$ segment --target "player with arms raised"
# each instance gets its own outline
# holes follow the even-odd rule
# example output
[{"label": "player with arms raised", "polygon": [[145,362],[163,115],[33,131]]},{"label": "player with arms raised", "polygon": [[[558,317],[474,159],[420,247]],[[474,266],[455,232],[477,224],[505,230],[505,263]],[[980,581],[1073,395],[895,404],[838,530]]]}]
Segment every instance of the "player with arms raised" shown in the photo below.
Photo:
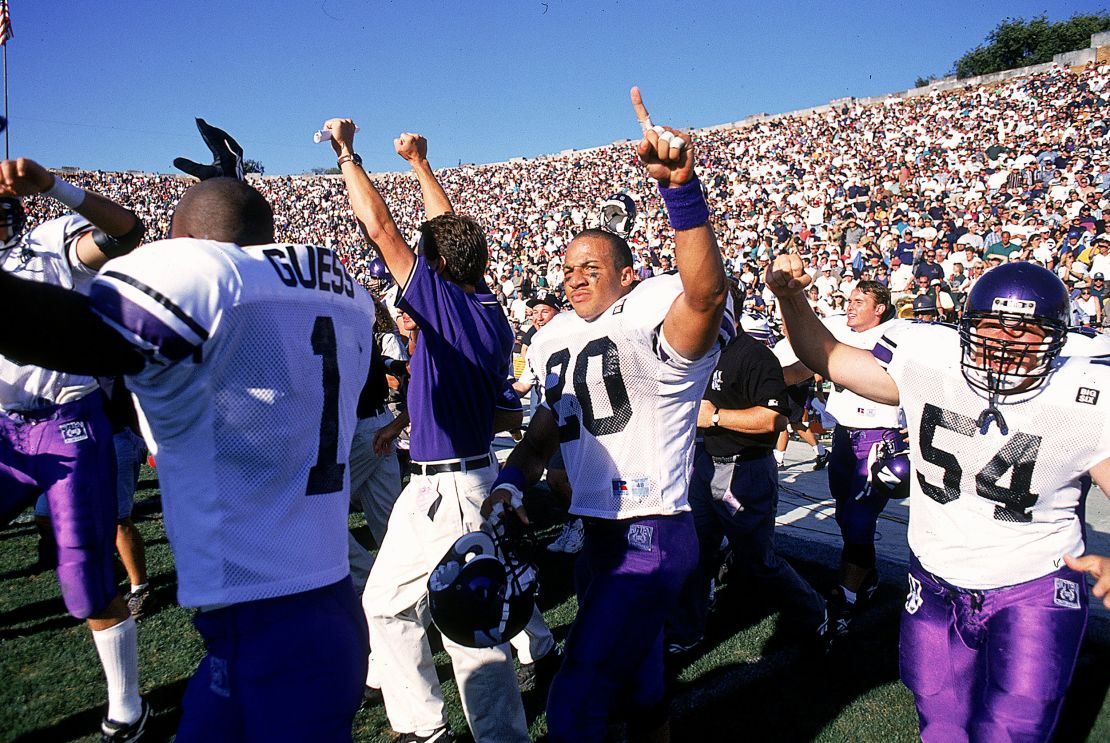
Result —
[{"label": "player with arms raised", "polygon": [[369,366],[374,315],[371,299],[351,278],[331,250],[307,245],[274,245],[273,213],[260,193],[236,178],[216,177],[189,188],[175,209],[170,239],[151,243],[109,263],[93,281],[87,297],[0,273],[0,310],[13,315],[23,306],[50,308],[0,330],[0,353],[48,368],[106,376],[124,374],[138,402],[145,438],[156,446],[167,532],[176,561],[179,603],[199,610],[193,618],[208,650],[185,692],[178,740],[351,740],[351,724],[362,697],[368,647],[366,627],[347,572],[348,459],[359,397]]},{"label": "player with arms raised", "polygon": [[1089,608],[1084,571],[1099,579],[1093,591],[1110,607],[1110,558],[1082,554],[1085,549],[1079,508],[1086,474],[1106,493],[1110,487],[1110,401],[1103,392],[1110,387],[1110,370],[1103,360],[1062,356],[1069,306],[1066,287],[1051,272],[1030,263],[1007,264],[987,272],[971,290],[959,328],[905,321],[890,326],[872,352],[838,343],[815,316],[801,293],[809,281],[797,256],[779,256],[766,281],[778,297],[796,352],[806,365],[860,395],[887,405],[900,404],[907,417],[915,477],[911,482],[909,592],[902,617],[900,664],[902,679],[915,695],[923,741],[1049,740],[1075,666]]},{"label": "player with arms raised", "polygon": [[630,738],[652,735],[665,740],[667,730],[663,670],[663,622],[698,557],[696,534],[686,498],[699,402],[715,362],[727,291],[721,257],[709,219],[709,211],[694,170],[695,156],[688,135],[652,125],[637,88],[632,88],[632,102],[645,133],[636,150],[649,175],[657,181],[675,234],[678,273],[636,282],[631,251],[622,237],[592,228],[579,233],[568,246],[564,268],[565,290],[575,312],[560,314],[537,334],[530,351],[537,369],[546,373],[544,400],[521,443],[515,448],[484,506],[488,514],[496,503],[508,503],[525,522],[520,491],[537,481],[556,448],[560,446],[573,491],[571,513],[586,520],[586,544],[577,566],[579,613],[568,637],[564,664],[551,685],[547,718],[552,741],[596,741],[604,739],[610,717],[618,713],[631,722]]}]

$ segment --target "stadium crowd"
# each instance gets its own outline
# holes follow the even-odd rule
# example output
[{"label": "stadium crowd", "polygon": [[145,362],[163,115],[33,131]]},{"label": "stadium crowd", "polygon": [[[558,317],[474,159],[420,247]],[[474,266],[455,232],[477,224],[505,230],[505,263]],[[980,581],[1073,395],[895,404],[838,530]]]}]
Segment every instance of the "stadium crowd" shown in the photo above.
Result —
[{"label": "stadium crowd", "polygon": [[[336,739],[346,739],[359,681],[367,702],[384,700],[390,723],[408,741],[452,741],[421,612],[452,587],[452,557],[495,507],[512,509],[527,523],[522,493],[565,455],[574,513],[588,522],[579,615],[564,651],[531,603],[511,633],[503,616],[492,645],[438,622],[459,683],[466,720],[478,740],[527,740],[528,729],[504,636],[517,635],[517,656],[548,696],[548,727],[553,740],[603,740],[611,713],[625,712],[645,739],[667,739],[663,654],[667,612],[678,604],[700,538],[712,563],[720,538],[705,542],[686,507],[689,469],[671,465],[699,450],[708,494],[741,498],[720,520],[740,541],[755,532],[767,540],[758,558],[771,565],[778,468],[771,448],[789,422],[785,369],[816,371],[842,394],[852,376],[814,340],[815,319],[856,310],[847,334],[876,331],[887,310],[953,319],[982,275],[1048,277],[1073,325],[1102,330],[1110,313],[1110,239],[1103,211],[1110,208],[1109,126],[1100,115],[1110,67],[1091,65],[1077,72],[1063,68],[993,86],[864,103],[848,100],[823,110],[699,132],[696,141],[652,125],[635,88],[631,96],[645,139],[557,156],[432,172],[422,136],[404,133],[393,145],[414,172],[367,177],[354,147],[354,121],[330,120],[340,176],[257,178],[253,189],[229,176],[198,185],[178,176],[76,171],[50,175],[33,161],[5,161],[9,190],[28,189],[29,226],[49,225],[69,206],[90,223],[58,234],[59,288],[72,268],[69,241],[117,263],[93,279],[88,302],[69,307],[111,350],[94,364],[73,351],[51,355],[48,332],[8,338],[11,359],[42,358],[43,369],[128,377],[144,411],[151,405],[164,492],[183,492],[183,450],[165,446],[177,405],[156,406],[157,396],[182,380],[215,397],[242,384],[218,373],[248,365],[252,342],[269,336],[248,324],[240,342],[203,344],[236,322],[212,320],[206,290],[235,312],[248,305],[203,269],[213,254],[256,267],[235,274],[245,288],[270,287],[291,316],[312,324],[310,361],[323,357],[324,412],[283,433],[315,453],[304,494],[358,496],[370,522],[376,496],[386,499],[376,566],[361,589],[363,610],[324,611],[321,596],[352,600],[336,534],[318,530],[329,551],[314,556],[333,581],[268,595],[278,580],[254,569],[241,592],[209,585],[208,554],[177,545],[182,605],[201,607],[196,623],[210,650],[186,693],[181,739],[202,740],[228,710],[227,663],[315,664],[317,654],[346,657],[334,694],[321,686],[308,706],[335,705]],[[852,604],[878,587],[873,555],[846,538],[838,607],[781,565],[775,574],[799,593],[814,637],[827,645],[837,621],[844,636]],[[335,648],[266,657],[267,637],[220,648],[242,619],[240,607],[335,625]],[[519,429],[523,410],[505,383],[511,337],[493,297],[514,323],[520,353],[532,344],[531,380],[547,371],[543,405],[503,468],[490,451],[490,432]],[[104,740],[137,740],[152,711],[138,695],[134,622],[114,618],[128,635],[123,672],[103,661],[111,695]],[[799,349],[791,364],[762,347],[761,368],[717,364],[721,346],[748,361],[758,352],[733,343],[739,314],[784,318]],[[404,490],[394,468],[370,484],[374,462],[347,477],[335,447],[363,422],[363,452],[392,458],[391,442],[411,420],[411,455]],[[328,498],[329,512],[307,514],[298,475],[278,478],[299,511],[286,521],[243,509],[260,522],[342,531],[349,498]],[[902,437],[897,398],[882,383],[868,400],[888,400],[890,420],[858,405],[859,421],[838,417],[842,439],[880,430],[892,450]],[[408,329],[403,340],[386,323],[372,335],[368,299],[319,246],[329,249]],[[757,463],[767,482],[765,519],[744,531],[744,477]],[[844,466],[834,443],[830,482],[854,467],[858,481],[838,504],[872,497],[867,453]],[[628,242],[597,227],[615,193],[636,205]],[[147,242],[172,236],[185,242],[175,267],[137,252],[145,224]],[[574,307],[543,334],[525,336],[520,329],[556,307],[565,280]],[[333,315],[316,315],[319,296],[301,288],[320,289],[360,342],[339,345]],[[657,386],[622,377],[622,359],[682,390],[660,402]],[[229,490],[248,492],[259,453],[245,447],[232,457],[242,476]],[[640,478],[639,436],[659,447],[660,472]],[[725,376],[747,383],[767,371],[767,386],[713,399]],[[263,708],[252,699],[233,703],[244,730],[279,724],[252,718]],[[695,430],[751,434],[714,453],[709,434],[695,446]],[[591,398],[605,394],[613,410],[598,433]],[[627,581],[617,565],[628,557],[651,583]],[[408,277],[404,297],[387,291],[386,270]],[[627,668],[614,666],[612,638],[619,625]],[[395,419],[388,405],[406,383],[407,410]],[[1059,702],[1055,700],[1033,727],[1051,732]],[[603,378],[591,379],[588,364],[600,353],[609,365]],[[222,528],[197,504],[192,527]],[[652,416],[672,404],[679,429]],[[989,413],[995,414],[995,371],[988,370]],[[924,736],[932,702],[918,698]],[[726,277],[732,278],[735,313],[726,310]],[[753,431],[740,422],[753,410],[764,419]],[[303,362],[305,349],[267,349]],[[29,427],[27,411],[10,406],[12,420]],[[573,379],[576,400],[563,400],[565,379]],[[815,442],[818,470],[830,460]],[[1020,494],[1018,480],[995,501]],[[314,271],[304,280],[299,249]],[[864,304],[875,322],[859,325]],[[14,292],[36,282],[9,280]],[[592,435],[567,437],[576,425]]]},{"label": "stadium crowd", "polygon": [[[824,313],[836,312],[856,281],[869,278],[889,285],[896,299],[918,295],[921,282],[942,310],[953,308],[987,267],[1027,257],[1055,270],[1073,290],[1077,324],[1101,327],[1108,321],[1106,275],[1110,267],[1110,240],[1102,213],[1109,206],[1110,164],[1104,108],[1110,67],[1090,64],[1078,72],[1066,68],[990,86],[886,100],[868,106],[849,100],[820,113],[782,116],[740,128],[721,128],[699,132],[705,183],[729,273],[748,288],[749,309],[775,301],[761,282],[762,271],[779,251],[796,251],[804,255],[818,286],[813,301]],[[487,228],[491,247],[489,278],[504,304],[561,284],[560,257],[574,233],[599,221],[599,204],[609,193],[626,191],[639,207],[631,239],[642,276],[660,272],[674,251],[662,204],[638,169],[631,144],[616,144],[589,151],[438,171],[437,176],[460,213],[471,215]],[[261,177],[257,187],[274,206],[278,240],[335,247],[360,282],[367,283],[370,252],[355,227],[340,178],[331,176]],[[173,206],[190,182],[185,177],[131,173],[78,172],[65,177],[134,209],[156,239],[167,235]],[[374,177],[405,235],[414,236],[423,212],[418,190],[410,174],[390,173]],[[28,205],[32,225],[61,213],[51,199],[30,199]]]}]

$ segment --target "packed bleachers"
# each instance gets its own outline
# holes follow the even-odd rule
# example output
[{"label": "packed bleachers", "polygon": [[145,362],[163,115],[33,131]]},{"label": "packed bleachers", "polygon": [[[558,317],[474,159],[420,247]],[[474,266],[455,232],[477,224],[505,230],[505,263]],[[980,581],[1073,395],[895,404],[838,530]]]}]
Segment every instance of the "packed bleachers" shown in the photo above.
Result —
[{"label": "packed bleachers", "polygon": [[[926,291],[958,301],[982,271],[999,262],[1019,258],[1036,260],[1057,271],[1074,288],[1077,324],[1100,326],[1106,321],[1104,280],[1095,280],[1110,269],[1104,211],[1109,206],[1110,166],[1104,108],[1110,66],[1090,64],[1078,71],[1062,68],[999,84],[915,97],[891,97],[878,104],[845,103],[821,114],[785,115],[746,126],[698,132],[700,167],[715,215],[717,233],[732,276],[753,288],[752,301],[774,302],[760,284],[761,265],[777,251],[794,249],[805,255],[820,287],[813,301],[825,312],[834,312],[860,275],[889,283],[897,298],[920,293],[916,279],[927,273]],[[660,200],[637,167],[631,144],[617,144],[589,151],[496,164],[447,169],[438,173],[457,210],[477,218],[488,230],[491,248],[490,283],[498,285],[507,305],[514,295],[559,286],[559,255],[575,231],[597,223],[599,203],[612,191],[627,190],[640,207],[631,241],[646,275],[673,249]],[[364,282],[371,254],[354,225],[341,180],[326,176],[261,178],[260,190],[275,207],[279,240],[333,245]],[[127,173],[67,172],[66,178],[134,208],[146,222],[150,237],[167,236],[172,208],[188,183],[185,177]],[[422,216],[419,188],[411,174],[378,175],[376,180],[404,231],[413,234]],[[55,215],[59,206],[50,199],[28,199],[32,224]]]}]

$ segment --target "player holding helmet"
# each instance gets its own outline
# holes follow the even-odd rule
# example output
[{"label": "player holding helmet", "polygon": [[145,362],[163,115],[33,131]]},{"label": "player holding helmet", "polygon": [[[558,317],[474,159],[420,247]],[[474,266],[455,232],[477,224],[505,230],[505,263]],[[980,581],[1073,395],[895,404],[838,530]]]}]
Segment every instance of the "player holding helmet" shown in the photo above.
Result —
[{"label": "player holding helmet", "polygon": [[635,87],[631,99],[645,132],[636,149],[650,176],[658,182],[675,235],[678,275],[663,275],[636,283],[631,250],[623,239],[607,230],[585,229],[569,243],[563,268],[565,290],[575,312],[558,315],[536,337],[531,350],[537,369],[546,370],[545,400],[482,507],[487,514],[495,502],[511,503],[523,519],[519,498],[524,487],[536,482],[556,448],[561,448],[573,491],[571,513],[586,517],[586,543],[576,567],[580,611],[567,639],[564,664],[552,683],[546,712],[551,741],[601,741],[611,715],[627,716],[636,735],[666,737],[666,708],[663,681],[663,622],[697,558],[696,534],[687,499],[697,408],[715,360],[727,295],[722,262],[686,135],[652,126]]},{"label": "player holding helmet", "polygon": [[809,280],[796,256],[780,256],[768,276],[768,284],[780,298],[784,318],[802,361],[834,381],[876,402],[901,405],[906,414],[912,447],[909,593],[902,618],[900,675],[915,696],[923,741],[1050,739],[1074,668],[1089,609],[1084,571],[1099,579],[1093,592],[1102,598],[1110,588],[1110,558],[1083,554],[1085,547],[1079,510],[1085,477],[1089,474],[1105,493],[1110,486],[1110,402],[1105,394],[1110,378],[1105,360],[1062,356],[1069,307],[1067,289],[1050,271],[1028,263],[1005,264],[984,275],[970,292],[959,330],[937,324],[899,322],[889,327],[872,353],[838,343],[812,314],[801,293]]}]

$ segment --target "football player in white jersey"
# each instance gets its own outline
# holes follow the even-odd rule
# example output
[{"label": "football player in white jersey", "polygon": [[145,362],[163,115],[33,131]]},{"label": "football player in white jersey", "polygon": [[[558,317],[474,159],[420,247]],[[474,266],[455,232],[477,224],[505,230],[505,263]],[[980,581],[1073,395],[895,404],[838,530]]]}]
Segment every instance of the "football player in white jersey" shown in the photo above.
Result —
[{"label": "football player in white jersey", "polygon": [[[175,209],[171,239],[150,243],[107,265],[92,283],[88,298],[0,275],[2,308],[33,302],[56,310],[28,319],[29,330],[0,329],[0,351],[52,368],[105,375],[124,373],[138,403],[142,428],[158,459],[167,533],[175,555],[181,605],[199,609],[194,619],[208,650],[185,693],[178,740],[351,740],[351,724],[362,698],[368,648],[365,622],[349,579],[347,558],[348,460],[358,398],[369,368],[374,314],[372,302],[330,249],[299,245],[273,245],[273,212],[259,192],[234,178],[213,178],[190,188]],[[83,357],[66,348],[72,343],[88,353]]]},{"label": "football player in white jersey", "polygon": [[969,294],[958,331],[950,326],[902,321],[891,326],[871,352],[839,343],[818,321],[800,294],[809,280],[796,256],[780,256],[768,276],[801,359],[809,366],[867,399],[902,407],[907,418],[915,476],[911,482],[909,592],[902,617],[900,661],[902,679],[915,695],[923,741],[1049,740],[1075,666],[1086,622],[1088,602],[1085,572],[1097,577],[1094,593],[1110,607],[1110,558],[1083,554],[1082,494],[1088,475],[1104,492],[1110,492],[1110,372],[1105,359],[1059,355],[1065,342],[1069,305],[1067,289],[1053,273],[1028,262],[1007,263],[984,274]]},{"label": "football player in white jersey", "polygon": [[[114,582],[113,555],[117,518],[115,450],[98,383],[92,376],[61,373],[28,363],[28,359],[5,354],[0,357],[0,515],[5,522],[41,494],[45,494],[58,553],[57,574],[68,612],[87,621],[108,682],[109,708],[101,727],[105,740],[137,740],[144,732],[151,708],[139,698],[136,626]],[[57,178],[32,160],[22,159],[0,162],[1,266],[4,273],[42,284],[87,293],[97,270],[112,257],[131,251],[143,237],[144,226],[132,211]],[[18,197],[39,193],[55,198],[76,213],[48,221],[23,235],[24,213]],[[39,311],[23,304],[11,312],[9,325],[22,324]]]},{"label": "football player in white jersey", "polygon": [[718,338],[728,290],[708,208],[694,170],[695,155],[689,135],[652,125],[636,87],[631,98],[645,134],[636,149],[649,175],[657,181],[675,234],[678,273],[636,282],[631,251],[622,237],[592,228],[579,233],[568,246],[564,265],[565,289],[574,311],[557,316],[535,336],[529,353],[546,374],[544,399],[522,442],[515,448],[483,508],[489,514],[496,503],[509,503],[526,522],[519,500],[523,489],[536,482],[557,446],[561,448],[573,491],[571,513],[586,521],[586,543],[576,565],[579,613],[567,639],[564,664],[552,683],[546,713],[552,741],[599,741],[605,737],[610,716],[620,715],[631,722],[630,737],[653,735],[666,740],[667,727],[663,669],[663,622],[697,560],[697,541],[687,499],[699,402],[718,354]]},{"label": "football player in white jersey", "polygon": [[[828,603],[833,636],[842,636],[847,633],[852,618],[873,595],[878,585],[874,544],[877,520],[888,500],[887,490],[869,487],[869,459],[871,452],[885,441],[894,441],[901,437],[902,417],[897,406],[883,405],[862,397],[834,381],[825,409],[836,421],[828,467],[829,490],[836,503],[835,517],[842,534],[843,545],[838,583]],[[850,294],[845,315],[825,318],[823,322],[838,341],[857,348],[871,349],[888,326],[893,307],[887,287],[874,281],[860,281]]]}]

